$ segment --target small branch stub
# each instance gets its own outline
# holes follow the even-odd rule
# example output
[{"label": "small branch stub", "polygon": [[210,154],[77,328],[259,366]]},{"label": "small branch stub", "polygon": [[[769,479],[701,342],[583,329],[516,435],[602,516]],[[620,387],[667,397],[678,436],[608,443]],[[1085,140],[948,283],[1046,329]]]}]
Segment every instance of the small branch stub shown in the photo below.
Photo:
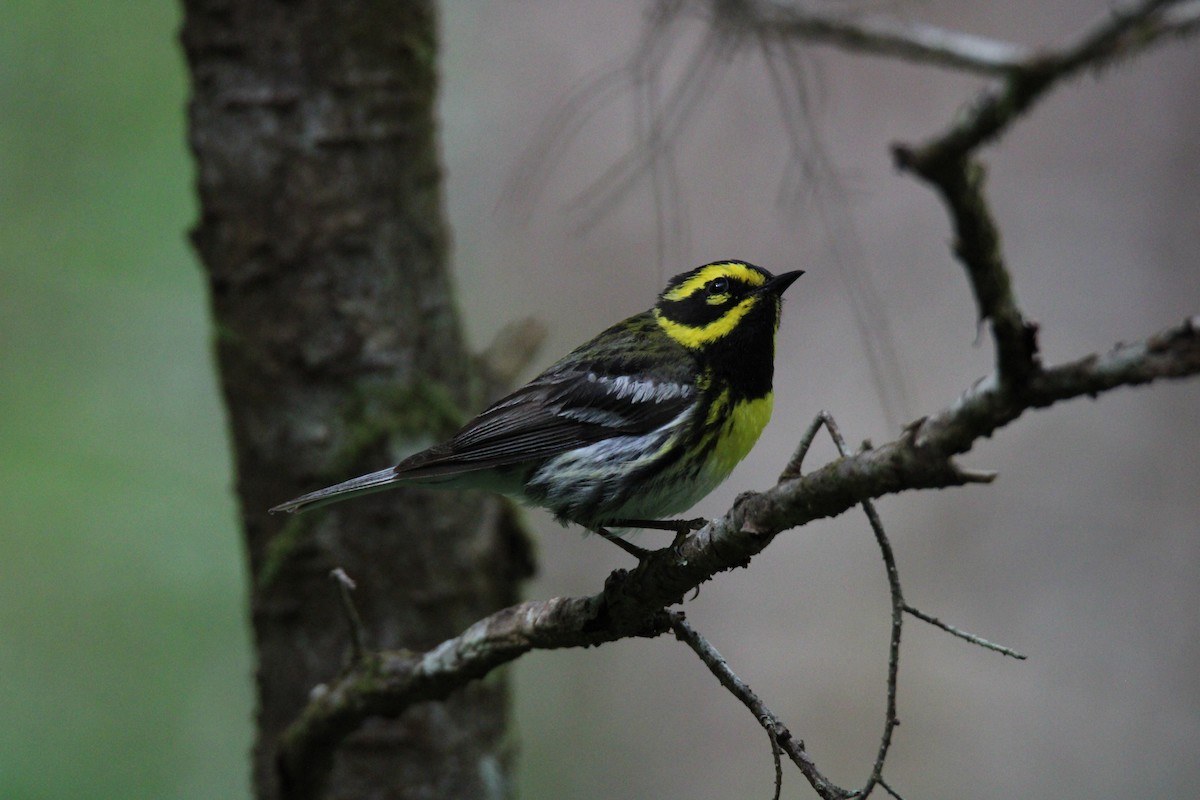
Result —
[{"label": "small branch stub", "polygon": [[358,664],[362,659],[366,651],[364,626],[353,600],[352,593],[358,586],[340,566],[331,571],[330,576],[338,588],[339,601],[346,619],[350,634],[351,646],[350,664]]}]

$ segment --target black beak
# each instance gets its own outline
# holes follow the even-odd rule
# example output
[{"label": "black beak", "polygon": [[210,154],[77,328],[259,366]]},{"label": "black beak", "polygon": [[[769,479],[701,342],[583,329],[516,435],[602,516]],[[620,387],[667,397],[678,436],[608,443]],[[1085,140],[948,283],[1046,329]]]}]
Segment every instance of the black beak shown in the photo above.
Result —
[{"label": "black beak", "polygon": [[798,270],[781,274],[770,279],[759,289],[759,293],[772,293],[780,297],[794,281],[804,274],[803,270]]}]

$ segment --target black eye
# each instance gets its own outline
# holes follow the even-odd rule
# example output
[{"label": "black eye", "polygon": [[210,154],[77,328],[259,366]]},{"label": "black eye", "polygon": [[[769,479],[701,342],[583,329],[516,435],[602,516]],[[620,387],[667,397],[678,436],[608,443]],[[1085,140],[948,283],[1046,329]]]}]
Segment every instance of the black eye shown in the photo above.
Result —
[{"label": "black eye", "polygon": [[729,282],[727,278],[721,277],[709,281],[706,286],[706,290],[709,296],[727,293],[729,289]]}]

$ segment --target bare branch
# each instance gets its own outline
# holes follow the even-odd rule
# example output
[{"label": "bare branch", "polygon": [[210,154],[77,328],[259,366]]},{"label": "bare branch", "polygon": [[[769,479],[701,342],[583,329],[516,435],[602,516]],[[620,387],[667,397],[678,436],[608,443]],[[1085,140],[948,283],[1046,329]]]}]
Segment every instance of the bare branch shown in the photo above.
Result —
[{"label": "bare branch", "polygon": [[951,460],[1027,411],[1075,397],[1094,396],[1117,387],[1200,374],[1200,316],[1144,341],[1116,347],[1105,355],[1094,355],[1039,373],[1018,400],[1000,390],[996,376],[980,381],[946,409],[911,426],[903,437],[880,447],[838,459],[806,475],[785,480],[766,492],[742,494],[728,514],[684,538],[677,546],[654,552],[632,571],[618,570],[609,576],[603,592],[592,597],[562,598],[520,604],[493,614],[426,653],[399,651],[371,654],[316,695],[280,743],[280,770],[300,798],[317,794],[338,743],[371,715],[393,716],[416,703],[439,699],[530,650],[590,646],[632,636],[656,636],[671,628],[665,609],[681,602],[686,594],[718,573],[744,565],[779,533],[817,519],[836,516],[867,500],[912,489],[949,487],[968,482]]},{"label": "bare branch", "polygon": [[350,661],[352,665],[362,660],[366,651],[364,627],[351,593],[358,586],[340,566],[331,571],[330,578],[337,584],[340,603],[350,632],[351,648]]},{"label": "bare branch", "polygon": [[800,4],[783,0],[721,0],[713,5],[723,18],[732,18],[775,36],[799,38],[812,43],[830,45],[849,51],[887,57],[979,74],[994,75],[1006,73],[1030,58],[1033,52],[1019,45],[941,28],[918,22],[908,22],[877,16],[832,16],[806,11]]},{"label": "bare branch", "polygon": [[795,738],[782,722],[761,700],[757,695],[729,666],[726,660],[709,642],[687,623],[682,612],[672,612],[670,616],[672,629],[678,639],[688,645],[717,678],[723,686],[750,710],[769,735],[773,744],[786,753],[821,797],[827,800],[843,800],[854,795],[830,782],[818,769],[805,750],[803,741]]},{"label": "bare branch", "polygon": [[[895,729],[898,724],[897,703],[900,649],[903,624],[903,612],[906,605],[893,550],[875,506],[869,499],[864,499],[861,504],[867,517],[885,566],[891,605],[891,620],[886,689],[885,720],[876,759],[866,783],[857,795],[868,796],[877,784],[882,781],[882,773],[891,744]],[[818,418],[828,430],[842,458],[850,457],[850,453],[845,440],[832,416],[823,410]]]},{"label": "bare branch", "polygon": [[[1023,655],[951,626],[908,605],[904,598],[894,553],[878,512],[871,500],[864,500],[861,504],[870,524],[885,565],[891,601],[891,629],[888,664],[885,721],[876,759],[866,784],[851,795],[866,797],[879,785],[895,797],[895,793],[884,781],[882,775],[895,730],[899,723],[897,705],[900,648],[903,628],[903,614],[908,613],[965,640],[1023,660]],[[763,714],[761,702],[732,671],[722,657],[696,632],[686,626],[681,612],[672,614],[672,625],[678,637],[688,642],[727,688],[754,712],[764,726],[774,721]],[[780,478],[780,482],[800,477],[802,462],[816,435],[822,426],[827,429],[840,455],[844,458],[852,456],[833,416],[822,410],[804,432],[799,445]],[[814,789],[824,798],[832,791],[843,791],[829,784],[809,761],[797,764]],[[776,757],[777,774],[779,769],[775,728],[771,725],[768,729]],[[864,450],[869,450],[869,445],[864,443]],[[780,786],[777,778],[776,795]],[[985,476],[975,475],[980,480]]]},{"label": "bare branch", "polygon": [[773,800],[780,800],[782,789],[782,763],[781,758],[782,750],[780,746],[776,735],[773,729],[768,729],[767,733],[769,737],[772,749],[773,762],[775,773],[775,784]]},{"label": "bare branch", "polygon": [[[306,709],[281,738],[278,753],[278,768],[288,797],[301,799],[319,797],[339,743],[371,716],[395,716],[414,704],[443,698],[533,648],[544,649],[589,646],[632,636],[656,636],[670,629],[666,612],[638,610],[636,617],[617,613],[607,587],[604,593],[589,598],[560,598],[522,603],[481,619],[461,634],[426,652],[392,651],[366,654],[364,658],[328,685],[314,692]],[[622,570],[609,577],[608,586],[619,592]],[[628,610],[636,607],[627,601],[620,605]]]},{"label": "bare branch", "polygon": [[955,233],[954,252],[965,268],[976,300],[980,323],[990,322],[996,349],[996,367],[1002,387],[1019,393],[1040,369],[1035,324],[1026,320],[1018,306],[1010,274],[1004,262],[999,234],[984,193],[985,168],[973,156],[978,147],[998,137],[1052,87],[1084,68],[1095,71],[1169,37],[1190,31],[1200,24],[1200,4],[1193,1],[1182,4],[1177,0],[1146,0],[1131,8],[1114,12],[1073,44],[1053,53],[1030,59],[1009,71],[1003,82],[982,92],[968,112],[960,116],[944,133],[919,146],[893,145],[893,156],[898,167],[917,175],[935,187],[948,208]]},{"label": "bare branch", "polygon": [[924,613],[912,606],[906,604],[903,608],[905,612],[956,637],[989,650],[1020,660],[1024,660],[1028,657],[1010,648],[997,644],[944,622],[936,617]]},{"label": "bare branch", "polygon": [[[1002,383],[1010,389],[1020,390],[1040,368],[1036,324],[1026,321],[1017,304],[1011,277],[1003,259],[999,234],[984,193],[985,168],[973,158],[937,160],[924,165],[919,175],[935,186],[947,206],[955,233],[954,252],[965,268],[976,301],[979,323],[990,322],[996,349],[996,367]],[[897,163],[903,168],[911,168],[912,152],[898,145],[894,150]]]},{"label": "bare branch", "polygon": [[905,21],[879,16],[846,15],[834,16],[808,11],[798,3],[787,0],[710,0],[715,16],[730,27],[752,28],[762,34],[799,39],[810,43],[829,45],[851,52],[887,57],[965,72],[1004,77],[1036,70],[1039,61],[1065,77],[1081,67],[1099,67],[1143,50],[1166,39],[1188,35],[1200,27],[1200,3],[1195,0],[1148,0],[1124,10],[1118,9],[1072,46],[1043,61],[1037,52],[1025,46],[941,28],[916,21]]},{"label": "bare branch", "polygon": [[802,474],[802,468],[803,462],[817,434],[822,426],[826,424],[826,420],[832,421],[832,416],[823,409],[813,420],[802,435],[799,443],[793,455],[776,481],[779,482],[798,477]]},{"label": "bare branch", "polygon": [[884,780],[880,779],[879,784],[889,795],[897,800],[904,800],[900,794]]},{"label": "bare branch", "polygon": [[1008,72],[1003,80],[982,92],[965,112],[959,115],[946,132],[917,147],[899,146],[896,153],[898,165],[930,180],[949,165],[961,163],[971,151],[995,139],[1051,89],[1085,68],[1094,72],[1170,39],[1189,34],[1200,28],[1200,4],[1193,0],[1147,0],[1128,9],[1114,11],[1073,44],[1057,51],[1028,59]]}]

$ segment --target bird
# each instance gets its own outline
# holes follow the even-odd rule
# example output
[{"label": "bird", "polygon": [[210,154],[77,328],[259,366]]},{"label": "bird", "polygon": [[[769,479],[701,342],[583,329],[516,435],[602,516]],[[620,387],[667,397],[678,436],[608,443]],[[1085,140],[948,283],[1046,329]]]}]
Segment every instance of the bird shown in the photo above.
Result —
[{"label": "bird", "polygon": [[409,456],[396,465],[305,494],[271,508],[270,512],[296,512],[395,487],[412,486],[489,490],[550,511],[561,524],[574,523],[599,534],[641,559],[647,552],[613,532],[633,528],[676,530],[677,539],[704,522],[667,519],[686,511],[721,484],[757,441],[772,412],[775,343],[785,291],[804,271],[775,274],[745,261],[723,260],[705,264],[671,278],[652,308],[616,323],[480,413],[446,441]]}]

